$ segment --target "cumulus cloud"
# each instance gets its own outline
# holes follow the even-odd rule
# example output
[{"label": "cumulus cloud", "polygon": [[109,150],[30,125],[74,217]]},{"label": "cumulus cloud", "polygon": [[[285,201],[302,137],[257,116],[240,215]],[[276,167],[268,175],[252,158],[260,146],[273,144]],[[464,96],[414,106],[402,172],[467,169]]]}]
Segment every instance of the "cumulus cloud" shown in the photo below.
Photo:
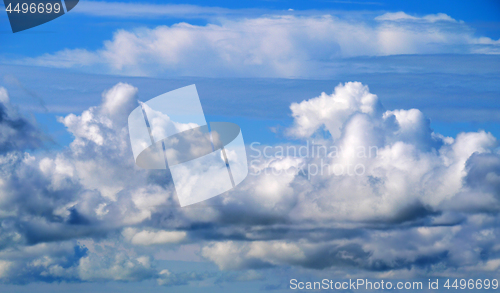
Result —
[{"label": "cumulus cloud", "polygon": [[368,87],[357,83],[349,83],[344,87],[337,87],[332,95],[328,95],[324,92],[320,97],[299,103],[293,103],[290,108],[294,118],[295,126],[289,129],[288,133],[293,136],[301,138],[305,138],[309,137],[321,127],[325,127],[334,138],[339,138],[344,122],[354,113],[359,112],[368,114],[371,116],[380,115],[381,105],[377,96],[370,93]]},{"label": "cumulus cloud", "polygon": [[126,228],[122,233],[125,238],[133,244],[138,245],[166,244],[169,243],[178,243],[185,239],[187,234],[185,231],[162,231],[164,230],[156,231],[146,231],[148,230],[137,231],[137,229],[131,228]]},{"label": "cumulus cloud", "polygon": [[[72,247],[63,251],[58,248],[57,243],[68,245],[76,239],[89,238],[102,239],[117,229],[149,219],[156,208],[173,200],[171,190],[155,185],[148,184],[148,173],[143,171],[136,174],[126,126],[126,115],[137,106],[137,89],[127,84],[119,84],[104,93],[101,106],[91,108],[79,115],[72,114],[58,119],[75,138],[67,149],[47,155],[34,156],[24,151],[26,136],[36,146],[39,130],[22,117],[16,116],[16,124],[24,127],[3,132],[10,135],[10,144],[18,148],[7,148],[1,157],[1,169],[2,175],[0,211],[2,215],[2,245],[5,258],[11,259],[13,249],[18,251],[19,258],[5,262],[6,279],[12,276],[14,282],[28,277],[21,274],[24,269],[40,279],[63,278],[70,280],[135,280],[157,276],[139,259],[128,259],[127,253],[111,254],[108,263],[101,263],[98,257],[92,253],[80,257],[75,264],[70,265],[63,262],[73,253]],[[2,107],[12,112],[1,120],[2,127],[11,127],[14,115],[18,115],[8,101],[3,89]],[[42,271],[22,268],[38,257],[50,260],[50,267]],[[45,245],[46,249],[31,253],[26,252],[40,245]],[[162,242],[165,235],[161,234],[152,240]],[[53,259],[52,253],[64,256]],[[131,170],[122,174],[120,168]],[[96,265],[101,267],[88,267]]]},{"label": "cumulus cloud", "polygon": [[348,18],[329,15],[275,15],[247,18],[221,19],[203,26],[184,23],[178,23],[171,26],[159,26],[153,29],[143,28],[132,30],[119,30],[115,32],[112,39],[105,41],[101,49],[94,51],[82,49],[66,49],[58,52],[24,60],[26,64],[64,68],[73,67],[84,68],[116,74],[153,76],[160,75],[272,77],[323,77],[335,74],[331,69],[339,59],[360,56],[382,56],[404,54],[435,54],[439,53],[482,54],[499,54],[500,41],[483,36],[475,36],[473,31],[468,25],[445,14],[428,15],[420,17],[407,15],[403,12],[384,14],[371,19]]},{"label": "cumulus cloud", "polygon": [[[356,82],[339,85],[330,96],[324,93],[318,97],[290,106],[295,122],[288,130],[288,134],[298,138],[316,140],[316,155],[309,149],[307,155],[283,156],[284,150],[291,145],[273,146],[274,153],[263,158],[260,149],[253,149],[252,177],[223,201],[236,212],[224,209],[223,216],[233,220],[237,212],[246,218],[259,219],[264,228],[247,231],[238,235],[246,240],[211,243],[203,248],[202,254],[223,269],[261,268],[272,266],[288,265],[319,269],[340,266],[375,271],[395,270],[423,274],[425,270],[442,266],[444,271],[455,270],[473,271],[479,267],[484,271],[488,266],[478,252],[486,250],[496,259],[496,252],[486,248],[489,244],[473,240],[474,244],[465,240],[482,233],[496,239],[496,229],[491,226],[495,217],[484,215],[498,211],[497,190],[497,140],[490,134],[483,131],[459,134],[456,138],[445,137],[433,131],[429,120],[418,109],[402,110],[385,110],[376,96],[370,93],[368,87]],[[283,224],[292,230],[282,231]],[[316,223],[313,228],[303,223]],[[462,265],[474,263],[474,268]],[[321,153],[319,146],[328,150]],[[479,223],[470,219],[479,218]],[[490,223],[484,226],[483,219]],[[365,152],[373,148],[373,153]]]},{"label": "cumulus cloud", "polygon": [[193,281],[201,281],[213,276],[213,274],[207,273],[198,273],[194,272],[188,273],[174,273],[166,269],[159,272],[157,280],[158,284],[164,286],[173,286],[186,285]]},{"label": "cumulus cloud", "polygon": [[[47,153],[28,153],[24,143],[27,133],[17,134],[13,127],[10,134],[12,146],[0,154],[0,217],[0,279],[5,282],[18,283],[61,280],[86,282],[156,280],[159,285],[172,286],[199,282],[215,276],[207,273],[179,272],[157,266],[154,256],[159,249],[175,249],[183,245],[195,245],[200,251],[191,253],[214,263],[222,270],[258,270],[283,266],[316,270],[329,270],[336,275],[390,272],[407,276],[450,275],[479,272],[496,273],[499,268],[498,228],[500,204],[500,158],[495,137],[484,131],[462,133],[453,138],[434,133],[429,120],[417,109],[386,110],[377,96],[359,81],[337,85],[332,92],[289,106],[294,120],[286,134],[305,142],[271,146],[266,152],[249,145],[250,176],[230,192],[189,208],[180,208],[168,170],[144,170],[135,166],[127,131],[126,114],[138,105],[137,96],[139,89],[121,82],[103,93],[102,104],[58,119],[75,138],[67,148]],[[2,106],[12,112],[0,121],[1,127],[10,127],[13,117],[27,124],[35,135],[27,136],[36,143],[39,130],[14,111],[3,90]],[[217,279],[229,281],[262,279],[260,273]],[[284,153],[285,147],[302,149],[292,155]]]}]

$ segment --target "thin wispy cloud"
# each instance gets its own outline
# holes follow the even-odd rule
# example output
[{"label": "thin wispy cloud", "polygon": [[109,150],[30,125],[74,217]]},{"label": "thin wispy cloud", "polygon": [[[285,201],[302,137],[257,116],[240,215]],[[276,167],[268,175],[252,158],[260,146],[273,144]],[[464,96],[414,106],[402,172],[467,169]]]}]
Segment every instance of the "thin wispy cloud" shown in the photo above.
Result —
[{"label": "thin wispy cloud", "polygon": [[347,1],[335,0],[324,1],[327,2],[343,4],[347,4],[364,5],[374,5],[383,6],[384,4],[380,2],[361,1],[351,1],[345,0]]},{"label": "thin wispy cloud", "polygon": [[219,17],[232,17],[256,14],[260,14],[270,10],[258,9],[233,9],[182,4],[162,4],[140,3],[111,2],[101,1],[81,1],[79,5],[75,7],[72,13],[78,13],[91,16],[125,18],[153,18],[166,17],[178,19],[183,18],[189,19],[194,18],[203,19]]}]

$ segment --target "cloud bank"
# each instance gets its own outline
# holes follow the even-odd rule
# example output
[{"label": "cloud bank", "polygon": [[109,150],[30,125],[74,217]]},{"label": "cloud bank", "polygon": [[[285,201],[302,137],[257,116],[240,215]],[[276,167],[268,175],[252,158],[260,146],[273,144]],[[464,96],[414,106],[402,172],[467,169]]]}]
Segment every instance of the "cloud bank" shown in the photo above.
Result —
[{"label": "cloud bank", "polygon": [[[121,82],[103,93],[102,103],[81,113],[58,118],[75,138],[65,150],[47,153],[28,153],[41,143],[38,128],[20,115],[10,103],[6,90],[0,89],[3,114],[0,126],[9,129],[8,146],[0,148],[0,195],[0,279],[5,283],[50,282],[56,281],[87,282],[152,280],[164,286],[183,285],[213,278],[211,274],[187,272],[175,273],[158,267],[154,256],[160,248],[181,251],[186,247],[195,247],[195,254],[206,261],[213,262],[223,271],[256,270],[287,267],[321,272],[328,271],[332,276],[389,274],[393,276],[448,276],[497,274],[500,264],[499,230],[500,188],[500,158],[495,137],[485,131],[462,133],[453,138],[433,132],[430,122],[418,109],[386,110],[377,96],[358,81],[338,85],[331,95],[324,93],[312,99],[292,104],[290,108],[294,123],[286,133],[295,139],[314,140],[315,144],[342,150],[342,155],[268,156],[250,148],[251,174],[243,183],[227,193],[189,208],[179,208],[169,173],[163,170],[141,170],[134,165],[127,131],[126,114],[137,105],[137,93],[141,90]],[[349,174],[337,172],[334,166],[345,167],[363,165],[363,172]],[[377,153],[373,156],[358,155],[358,149],[376,147]],[[261,276],[220,277],[220,280]],[[306,166],[321,166],[323,173]],[[178,258],[193,258],[181,253]],[[19,129],[11,125],[25,125]]]},{"label": "cloud bank", "polygon": [[406,54],[499,54],[500,40],[475,35],[473,29],[464,22],[456,20],[445,14],[427,15],[420,17],[399,12],[380,15],[374,18],[352,18],[327,15],[272,15],[253,17],[220,18],[205,25],[194,25],[182,22],[169,26],[159,26],[155,28],[139,28],[132,30],[117,30],[112,39],[104,41],[102,49],[94,51],[83,49],[65,49],[54,53],[18,61],[24,64],[64,68],[74,68],[121,75],[158,76],[249,77],[321,78],[334,76],[336,64],[342,59],[363,56],[384,56]]}]

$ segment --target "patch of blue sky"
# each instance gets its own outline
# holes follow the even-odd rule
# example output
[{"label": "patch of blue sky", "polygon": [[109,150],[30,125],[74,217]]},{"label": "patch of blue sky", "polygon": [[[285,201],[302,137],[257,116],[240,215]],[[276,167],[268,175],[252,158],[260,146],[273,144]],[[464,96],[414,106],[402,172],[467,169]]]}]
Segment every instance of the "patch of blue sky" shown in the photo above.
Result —
[{"label": "patch of blue sky", "polygon": [[[12,35],[6,13],[0,13],[0,34],[2,41],[0,48],[0,60],[7,61],[21,57],[34,57],[58,51],[62,48],[94,50],[101,49],[103,40],[109,40],[118,29],[130,30],[140,27],[154,28],[160,25],[165,25],[169,26],[180,22],[187,22],[193,25],[206,25],[209,19],[220,17],[237,17],[253,16],[265,14],[290,13],[287,9],[292,9],[297,12],[306,11],[315,14],[323,14],[328,13],[352,17],[354,13],[379,15],[385,12],[392,12],[403,11],[411,15],[421,15],[441,13],[445,13],[458,20],[463,20],[475,30],[478,35],[484,35],[494,39],[500,38],[500,3],[495,0],[467,1],[435,1],[427,0],[414,2],[389,0],[377,1],[373,0],[341,1],[330,0],[318,1],[208,1],[191,0],[170,2],[146,1],[137,2],[129,1],[82,1],[70,14],[35,28]],[[131,5],[149,6],[149,11],[168,11],[164,14],[158,13],[129,14],[138,9]],[[169,8],[165,5],[181,5],[183,14],[168,13]],[[98,11],[98,9],[112,9],[101,5],[104,4],[115,4],[115,12]],[[192,5],[186,7],[182,5]]]},{"label": "patch of blue sky", "polygon": [[[330,94],[340,82],[359,81],[369,86],[372,93],[377,94],[387,110],[419,108],[431,121],[431,126],[435,131],[447,136],[455,136],[458,132],[484,130],[491,132],[496,137],[500,137],[500,102],[497,95],[500,90],[498,67],[493,68],[500,60],[499,56],[476,56],[477,67],[471,69],[470,64],[474,62],[474,56],[453,56],[448,68],[437,62],[444,56],[398,56],[370,59],[362,62],[375,64],[375,68],[406,66],[414,59],[420,59],[421,72],[415,74],[409,70],[399,70],[381,73],[377,70],[355,73],[351,70],[332,79],[318,80],[237,78],[201,78],[195,77],[157,78],[134,77],[86,74],[60,69],[4,65],[0,66],[0,85],[6,87],[13,103],[17,104],[24,113],[35,116],[39,124],[44,126],[56,143],[54,147],[68,145],[73,138],[55,118],[72,113],[77,114],[100,103],[102,92],[120,82],[126,82],[138,88],[138,100],[146,101],[165,92],[191,84],[196,84],[204,111],[210,121],[233,121],[242,127],[246,141],[258,141],[264,144],[280,143],[289,140],[282,131],[292,123],[289,107],[291,103],[316,97],[322,92]],[[433,64],[435,59],[439,68],[427,64]],[[455,69],[457,73],[449,73]]]}]

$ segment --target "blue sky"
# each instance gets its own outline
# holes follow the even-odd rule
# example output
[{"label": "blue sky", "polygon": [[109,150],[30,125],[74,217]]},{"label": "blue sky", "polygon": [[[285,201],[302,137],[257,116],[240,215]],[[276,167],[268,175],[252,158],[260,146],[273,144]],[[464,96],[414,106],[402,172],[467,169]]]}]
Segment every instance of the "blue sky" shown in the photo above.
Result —
[{"label": "blue sky", "polygon": [[[421,1],[417,2],[397,1],[209,1],[184,1],[172,2],[142,1],[136,3],[155,5],[193,5],[203,7],[219,7],[237,11],[241,16],[271,13],[282,13],[290,9],[301,11],[335,12],[342,14],[346,12],[373,14],[403,11],[411,14],[418,15],[445,13],[456,19],[466,21],[480,35],[485,35],[495,39],[500,37],[498,22],[500,18],[500,6],[496,0],[483,0],[478,2],[462,1]],[[36,28],[15,35],[10,33],[10,27],[5,13],[0,20],[0,30],[3,35],[3,44],[1,50],[4,56],[36,56],[57,51],[63,48],[74,48],[97,49],[102,45],[103,40],[110,39],[114,31],[118,29],[129,29],[141,26],[154,27],[158,25],[169,25],[188,20],[180,16],[172,15],[149,17],[114,17],[98,16],[83,12],[79,12],[82,6],[91,6],[93,2],[87,1],[81,1],[71,17],[65,17]],[[189,15],[188,22],[194,24],[206,24],[208,18],[218,14],[198,15],[194,13]],[[116,3],[134,3],[134,1],[122,1]],[[28,44],[36,44],[35,48]]]},{"label": "blue sky", "polygon": [[[492,278],[500,271],[500,217],[500,156],[497,140],[500,134],[500,4],[494,0],[468,1],[345,1],[81,1],[73,11],[48,23],[13,35],[5,12],[0,14],[0,290],[15,292],[119,291],[126,292],[254,292],[265,290],[287,293],[290,278],[315,281],[327,278],[342,280],[350,277],[411,280],[445,277]],[[361,164],[366,172],[359,176],[313,176],[298,167],[318,164],[320,157],[252,157],[251,171],[258,170],[235,189],[199,205],[180,209],[169,172],[135,168],[124,118],[114,113],[126,113],[142,102],[169,91],[195,83],[208,121],[232,121],[241,127],[249,156],[253,141],[277,151],[279,146],[301,146],[311,141],[333,147],[377,146],[381,155],[374,158],[337,158],[336,164]]]}]

